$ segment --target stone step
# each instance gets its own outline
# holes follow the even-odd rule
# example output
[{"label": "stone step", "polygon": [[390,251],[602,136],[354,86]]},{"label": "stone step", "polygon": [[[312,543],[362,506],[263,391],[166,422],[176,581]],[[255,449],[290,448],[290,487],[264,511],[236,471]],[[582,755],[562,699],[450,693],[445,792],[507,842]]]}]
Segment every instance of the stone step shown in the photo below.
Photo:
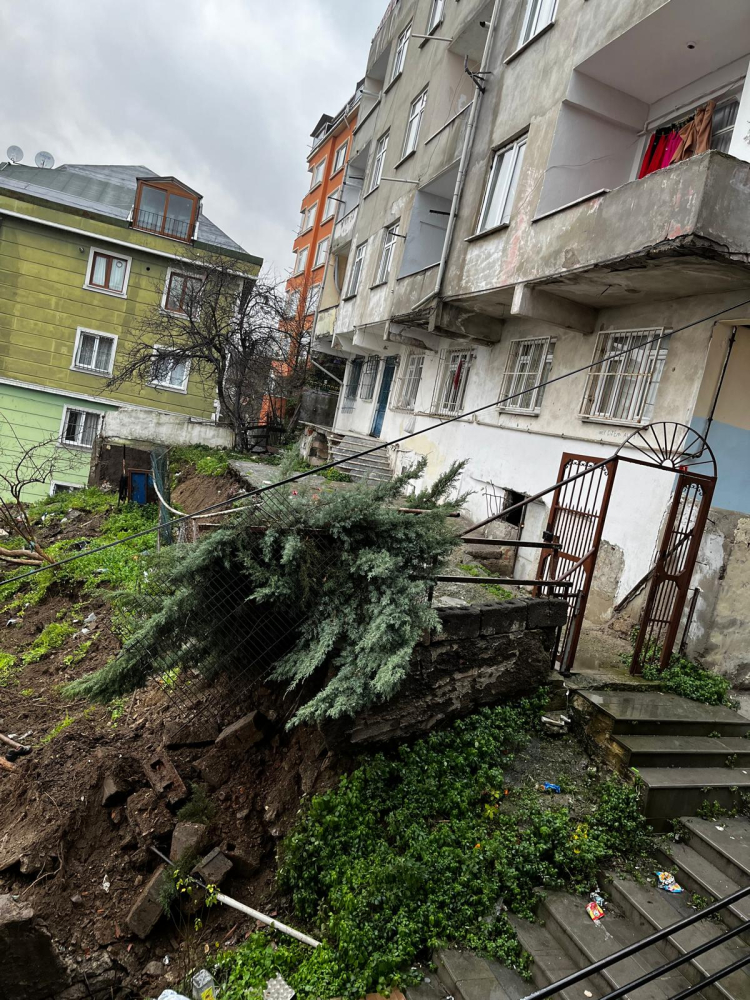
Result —
[{"label": "stone step", "polygon": [[[715,901],[723,899],[747,885],[746,879],[741,884],[729,877],[690,846],[682,842],[667,843],[657,851],[667,870],[672,871],[683,888],[710,900]],[[722,911],[722,920],[729,928],[750,921],[750,899],[742,899],[736,903]],[[750,932],[747,938],[750,942]]]},{"label": "stone step", "polygon": [[643,782],[642,797],[642,811],[655,828],[661,830],[670,829],[669,821],[678,817],[697,814],[697,810],[705,803],[717,802],[721,808],[730,811],[740,805],[740,792],[750,792],[750,774],[737,769],[725,768],[641,768],[638,773]]},{"label": "stone step", "polygon": [[[470,951],[455,949],[440,949],[433,954],[433,961],[437,969],[440,981],[457,1000],[519,1000],[530,991],[520,976],[513,972],[481,957]],[[425,997],[416,1000],[430,1000]]]},{"label": "stone step", "polygon": [[[696,913],[682,894],[671,894],[652,886],[614,878],[606,887],[620,911],[641,930],[643,938]],[[740,938],[735,938],[680,966],[681,973],[694,985],[747,955],[748,947]],[[657,945],[666,960],[670,961],[718,937],[727,931],[726,925],[707,919],[668,937]],[[750,1000],[750,977],[743,969],[701,990],[708,1000]]]},{"label": "stone step", "polygon": [[[550,893],[543,902],[540,914],[546,919],[545,927],[580,969],[644,938],[642,932],[631,922],[610,908],[604,918],[593,923],[585,910],[586,898],[561,893]],[[619,961],[601,972],[601,976],[612,989],[624,986],[664,963],[663,954],[652,946],[630,957]],[[627,994],[629,1000],[668,1000],[691,985],[686,977],[677,969],[644,986]]]},{"label": "stone step", "polygon": [[341,472],[347,473],[353,480],[357,481],[368,480],[375,483],[388,482],[392,477],[383,473],[378,470],[356,468],[349,464],[345,463],[337,466]]},{"label": "stone step", "polygon": [[731,879],[739,884],[750,884],[750,821],[745,818],[726,818],[716,821],[705,820],[697,817],[683,817],[682,822],[689,832],[690,837],[689,842],[691,848]]},{"label": "stone step", "polygon": [[335,451],[333,460],[337,462],[345,462],[349,464],[382,471],[390,476],[391,472],[390,466],[387,461],[380,461],[372,460],[372,456],[365,456],[361,458],[356,458],[348,454]]},{"label": "stone step", "polygon": [[[531,972],[533,984],[537,989],[541,989],[578,971],[582,967],[576,964],[561,946],[541,924],[527,921],[510,914],[509,919],[516,932],[521,946],[532,956],[533,962]],[[587,992],[596,997],[604,996],[609,990],[607,982],[600,976],[592,976],[556,994],[558,1000],[587,1000]]]},{"label": "stone step", "polygon": [[620,735],[615,738],[615,742],[623,747],[623,755],[628,767],[713,767],[732,766],[739,768],[747,766],[750,774],[750,741],[740,736],[711,737],[705,736]]},{"label": "stone step", "polygon": [[343,469],[345,468],[359,472],[363,474],[369,473],[390,479],[392,475],[390,468],[362,460],[355,460],[342,457],[339,467]]}]

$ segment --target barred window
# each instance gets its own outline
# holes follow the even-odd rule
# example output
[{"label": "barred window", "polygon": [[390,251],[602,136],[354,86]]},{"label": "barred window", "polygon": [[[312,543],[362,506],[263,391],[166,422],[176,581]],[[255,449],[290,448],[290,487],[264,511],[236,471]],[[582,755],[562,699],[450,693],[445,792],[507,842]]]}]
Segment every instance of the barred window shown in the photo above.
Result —
[{"label": "barred window", "polygon": [[[590,418],[629,423],[648,423],[653,415],[655,401],[668,350],[668,338],[654,343],[647,343],[663,333],[663,327],[632,331],[609,331],[600,334],[594,357],[596,364],[589,374],[582,404],[581,415]],[[630,352],[608,360],[609,356],[624,351]]]},{"label": "barred window", "polygon": [[357,397],[364,359],[361,357],[355,357],[349,364],[348,379],[345,387],[342,408],[343,411],[350,411],[354,409],[354,405]]},{"label": "barred window", "polygon": [[[555,341],[548,338],[533,339],[512,341],[502,383],[500,408],[504,410],[539,413],[545,390],[540,384],[548,379],[550,373],[555,345]],[[510,396],[516,397],[503,404],[502,400]],[[533,391],[523,391],[533,389],[534,386],[540,386]],[[524,395],[515,395],[522,391]]]},{"label": "barred window", "polygon": [[407,410],[414,410],[422,375],[425,356],[424,353],[409,352],[402,374],[399,380],[396,407]]},{"label": "barred window", "polygon": [[445,349],[440,352],[439,368],[434,391],[431,412],[437,415],[453,416],[462,412],[469,374],[475,357],[471,350],[457,350]]},{"label": "barred window", "polygon": [[360,399],[365,400],[372,400],[376,383],[380,359],[376,356],[370,356],[364,362],[362,366],[359,391]]}]

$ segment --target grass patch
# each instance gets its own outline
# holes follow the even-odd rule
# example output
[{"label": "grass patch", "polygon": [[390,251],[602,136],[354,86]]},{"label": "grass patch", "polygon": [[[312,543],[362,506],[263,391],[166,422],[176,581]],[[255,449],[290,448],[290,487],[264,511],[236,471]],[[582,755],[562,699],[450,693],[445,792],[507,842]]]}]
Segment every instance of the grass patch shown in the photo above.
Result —
[{"label": "grass patch", "polygon": [[80,643],[76,650],[71,654],[64,657],[63,662],[68,667],[75,665],[83,661],[90,650],[92,645],[98,637],[100,633],[96,633],[91,639],[86,640]]},{"label": "grass patch", "polygon": [[9,653],[0,652],[0,687],[5,687],[12,680],[17,662],[17,657]]},{"label": "grass patch", "polygon": [[[510,599],[514,596],[512,592],[503,586],[496,584],[481,584],[482,589],[499,600],[506,600]],[[473,577],[490,576],[490,572],[479,564],[471,564],[460,564],[459,569],[465,573]]]},{"label": "grass patch", "polygon": [[661,690],[710,705],[732,705],[729,695],[730,683],[725,677],[708,670],[680,655],[673,654],[667,668],[660,672],[658,666],[658,658],[653,662],[648,662],[644,665],[643,674],[644,679],[658,682]]},{"label": "grass patch", "polygon": [[57,723],[47,734],[40,739],[40,744],[44,745],[49,743],[74,722],[75,718],[66,712],[64,718]]},{"label": "grass patch", "polygon": [[60,648],[77,631],[76,627],[69,623],[56,621],[48,624],[34,640],[29,647],[21,656],[22,664],[27,665],[38,662],[55,650]]},{"label": "grass patch", "polygon": [[257,457],[231,450],[216,449],[203,445],[194,445],[172,448],[169,456],[171,468],[173,472],[189,466],[193,466],[198,474],[209,477],[219,477],[227,474],[229,470],[229,462],[237,460],[242,461],[253,460],[257,461]]},{"label": "grass patch", "polygon": [[335,467],[332,467],[321,473],[322,477],[329,481],[338,482],[353,482],[351,475]]}]

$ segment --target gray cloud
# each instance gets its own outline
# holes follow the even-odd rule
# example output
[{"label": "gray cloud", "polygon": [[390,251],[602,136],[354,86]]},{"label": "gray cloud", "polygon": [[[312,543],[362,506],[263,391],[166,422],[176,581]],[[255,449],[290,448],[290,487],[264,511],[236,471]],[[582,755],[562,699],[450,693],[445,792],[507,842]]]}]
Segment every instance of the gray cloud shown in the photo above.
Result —
[{"label": "gray cloud", "polygon": [[308,185],[305,163],[310,131],[321,114],[339,111],[363,73],[369,44],[388,1],[381,0],[171,0],[0,0],[0,36],[3,40],[0,79],[3,104],[0,157],[11,142],[22,146],[28,164],[39,149],[52,151],[57,163],[141,163],[160,173],[178,176],[203,194],[205,213],[253,254],[261,255],[280,279],[290,269],[292,244],[301,199]]}]

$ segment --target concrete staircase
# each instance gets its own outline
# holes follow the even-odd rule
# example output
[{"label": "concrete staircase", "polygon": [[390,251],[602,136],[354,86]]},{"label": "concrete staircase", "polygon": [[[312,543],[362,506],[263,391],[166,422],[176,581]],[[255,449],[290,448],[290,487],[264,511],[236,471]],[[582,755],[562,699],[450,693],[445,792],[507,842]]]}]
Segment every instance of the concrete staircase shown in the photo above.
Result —
[{"label": "concrete staircase", "polygon": [[343,471],[348,473],[356,481],[368,480],[375,483],[391,480],[392,474],[385,448],[378,452],[359,458],[354,458],[358,453],[373,447],[380,442],[375,438],[346,433],[339,441],[332,443],[332,461],[346,460],[338,467]]},{"label": "concrete staircase", "polygon": [[610,763],[624,771],[636,767],[643,784],[642,809],[650,823],[659,831],[671,829],[671,820],[677,817],[695,815],[708,802],[729,811],[740,805],[742,793],[750,793],[750,740],[742,738],[750,732],[750,721],[727,707],[706,705],[661,692],[645,691],[579,691],[574,695],[573,706],[584,725],[584,733]]}]

